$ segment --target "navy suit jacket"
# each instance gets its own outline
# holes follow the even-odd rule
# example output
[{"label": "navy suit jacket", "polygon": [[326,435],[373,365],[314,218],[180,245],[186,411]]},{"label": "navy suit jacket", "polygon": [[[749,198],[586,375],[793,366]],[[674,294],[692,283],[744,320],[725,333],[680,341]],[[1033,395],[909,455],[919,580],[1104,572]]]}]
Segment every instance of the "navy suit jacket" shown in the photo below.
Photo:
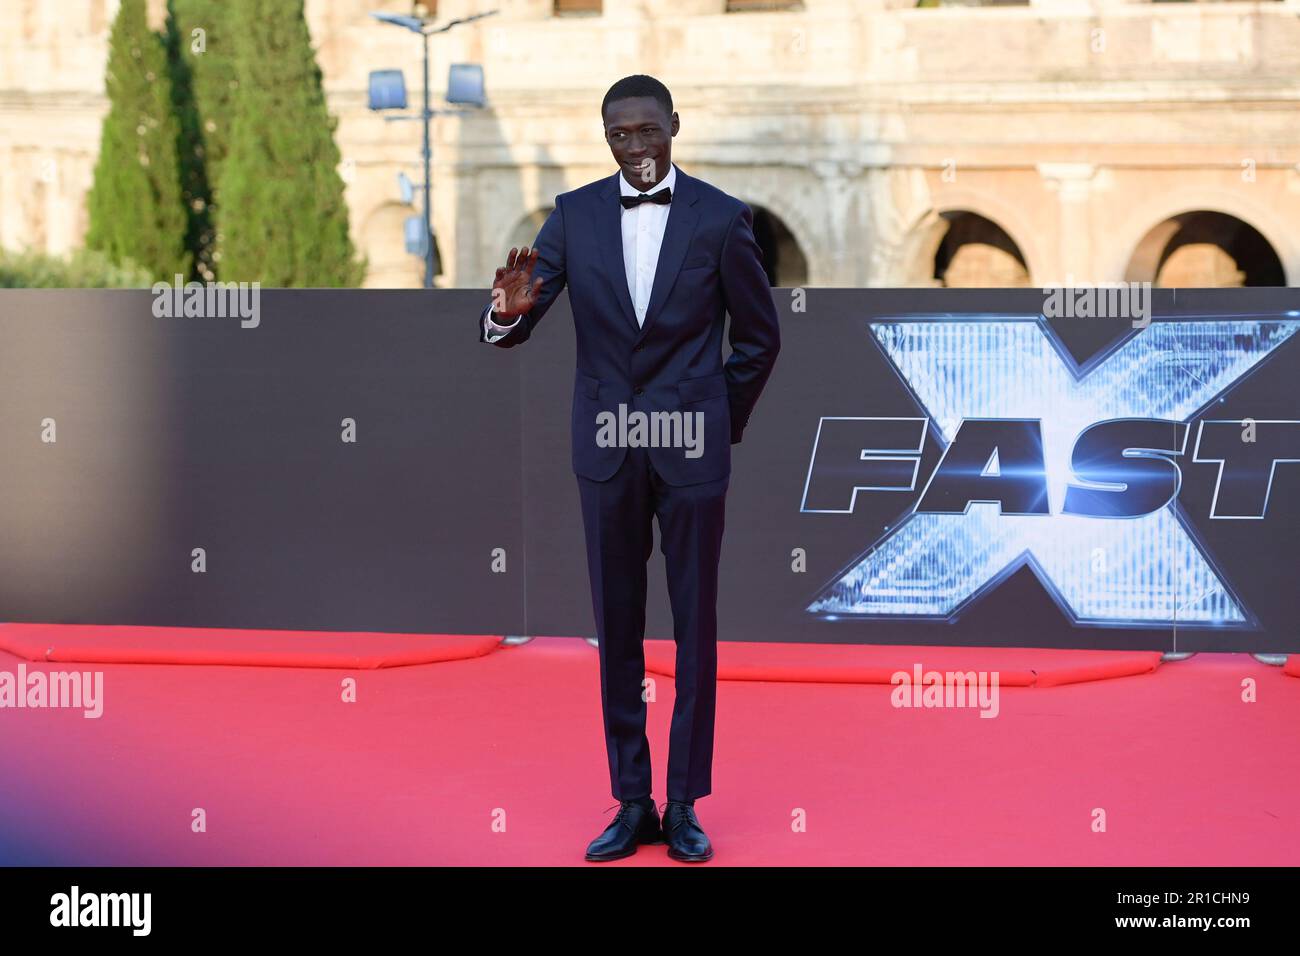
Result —
[{"label": "navy suit jacket", "polygon": [[[689,458],[681,447],[647,447],[651,462],[666,484],[684,486],[730,476],[730,445],[738,442],[774,365],[780,346],[778,318],[747,205],[677,167],[676,181],[643,327],[638,326],[627,282],[623,255],[619,173],[556,196],[556,204],[534,242],[539,254],[533,276],[544,279],[538,299],[505,336],[490,343],[509,349],[527,341],[559,294],[567,285],[576,329],[577,356],[572,407],[572,464],[574,473],[600,482],[613,476],[627,455],[625,445],[603,446],[597,441],[597,414],[626,404],[626,411],[703,412],[702,455]],[[724,368],[721,353],[724,316],[730,314],[730,353]],[[479,314],[479,341],[489,341]]]}]

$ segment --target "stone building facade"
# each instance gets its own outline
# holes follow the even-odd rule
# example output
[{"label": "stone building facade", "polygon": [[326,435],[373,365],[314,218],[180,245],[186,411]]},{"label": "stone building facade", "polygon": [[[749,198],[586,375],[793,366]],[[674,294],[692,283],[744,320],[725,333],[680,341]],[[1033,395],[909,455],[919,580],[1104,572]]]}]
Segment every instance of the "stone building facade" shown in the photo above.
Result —
[{"label": "stone building facade", "polygon": [[[673,153],[679,166],[751,204],[776,284],[859,287],[1083,284],[1141,280],[1177,286],[1300,283],[1300,1],[1190,3],[1048,0],[1026,4],[917,6],[892,0],[602,0],[437,0],[439,21],[497,8],[498,14],[434,38],[433,79],[439,99],[448,63],[477,62],[485,68],[489,106],[475,113],[437,118],[432,201],[444,286],[485,287],[510,245],[530,242],[557,194],[613,172],[599,117],[599,102],[610,83],[627,73],[654,73],[671,88],[682,125]],[[64,252],[80,243],[101,121],[107,38],[117,0],[0,0],[0,245]],[[369,10],[410,13],[411,0],[306,0],[308,18],[338,129],[354,238],[370,259],[369,287],[419,286],[422,266],[403,250],[402,221],[415,211],[398,199],[397,172],[420,179],[419,123],[387,122],[365,105],[369,70],[401,67],[414,97],[420,89],[420,43],[413,34],[371,20]],[[161,25],[164,0],[151,0],[152,17]]]}]

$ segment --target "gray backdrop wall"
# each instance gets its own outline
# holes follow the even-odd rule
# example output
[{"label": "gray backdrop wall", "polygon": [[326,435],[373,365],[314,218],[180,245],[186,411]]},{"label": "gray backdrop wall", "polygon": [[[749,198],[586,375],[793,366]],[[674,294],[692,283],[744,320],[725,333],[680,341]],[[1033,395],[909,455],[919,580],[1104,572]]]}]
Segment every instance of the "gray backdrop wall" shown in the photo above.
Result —
[{"label": "gray backdrop wall", "polygon": [[[409,632],[592,635],[593,626],[576,484],[570,468],[569,420],[574,368],[573,319],[563,296],[527,344],[507,351],[477,342],[476,320],[485,300],[483,291],[262,291],[260,325],[246,329],[234,318],[156,318],[150,291],[0,291],[0,620]],[[830,514],[802,507],[819,426],[825,417],[915,417],[927,414],[869,327],[880,317],[1038,314],[1042,291],[807,290],[806,310],[793,312],[791,290],[773,290],[782,320],[782,352],[742,443],[734,447],[718,616],[724,640],[1261,650],[1296,650],[1300,465],[1279,464],[1263,521],[1211,521],[1216,466],[1183,460],[1176,507],[1250,617],[1247,626],[1075,624],[1029,564],[1013,570],[951,620],[811,614],[810,604],[896,527],[944,452],[932,431],[921,453],[915,492],[858,493],[851,511]],[[1300,420],[1300,342],[1287,341],[1192,419]],[[1300,310],[1300,293],[1285,289],[1156,293],[1156,321],[1273,318]],[[1079,363],[1135,334],[1127,320],[1071,319],[1046,323]],[[648,637],[672,637],[660,551],[651,560]],[[356,442],[341,441],[345,418],[356,422]],[[206,572],[191,570],[196,547],[206,551]],[[493,572],[494,548],[505,554],[505,573]],[[792,568],[796,548],[807,566]]]}]

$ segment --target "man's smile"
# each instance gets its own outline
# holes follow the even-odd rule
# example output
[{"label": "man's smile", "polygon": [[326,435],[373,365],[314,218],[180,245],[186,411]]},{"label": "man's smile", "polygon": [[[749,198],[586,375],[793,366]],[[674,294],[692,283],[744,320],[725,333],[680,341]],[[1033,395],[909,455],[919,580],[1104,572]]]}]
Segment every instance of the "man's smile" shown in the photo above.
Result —
[{"label": "man's smile", "polygon": [[655,165],[652,159],[632,161],[625,161],[623,165],[636,172],[643,172],[647,170],[653,169]]}]

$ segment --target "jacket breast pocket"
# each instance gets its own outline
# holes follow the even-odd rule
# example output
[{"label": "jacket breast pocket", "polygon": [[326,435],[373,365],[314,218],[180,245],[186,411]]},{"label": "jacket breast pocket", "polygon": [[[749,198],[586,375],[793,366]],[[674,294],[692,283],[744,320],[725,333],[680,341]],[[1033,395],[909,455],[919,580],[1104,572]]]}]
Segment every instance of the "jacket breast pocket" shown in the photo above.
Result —
[{"label": "jacket breast pocket", "polygon": [[726,383],[725,374],[720,372],[712,375],[681,380],[677,384],[677,389],[681,403],[684,405],[713,398],[724,397],[728,394]]},{"label": "jacket breast pocket", "polygon": [[686,259],[682,266],[682,272],[690,269],[711,267],[713,262],[709,255],[703,254]]}]

